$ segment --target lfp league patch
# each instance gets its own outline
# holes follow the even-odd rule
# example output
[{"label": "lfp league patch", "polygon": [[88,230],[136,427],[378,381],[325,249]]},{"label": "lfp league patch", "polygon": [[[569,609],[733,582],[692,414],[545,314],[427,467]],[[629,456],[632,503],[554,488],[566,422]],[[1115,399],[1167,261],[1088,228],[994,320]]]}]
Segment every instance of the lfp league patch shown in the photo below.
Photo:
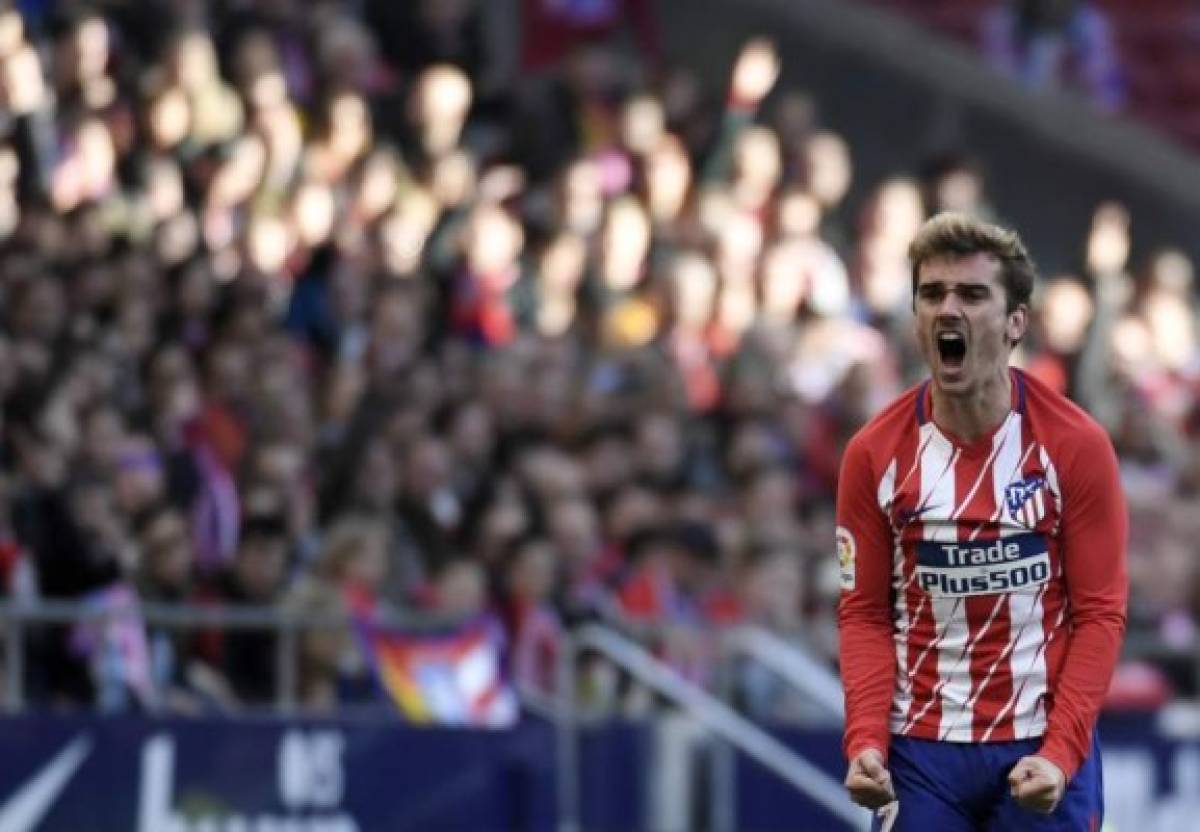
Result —
[{"label": "lfp league patch", "polygon": [[836,545],[839,567],[841,589],[845,591],[854,591],[856,583],[856,546],[854,537],[850,531],[844,527],[838,526],[835,532]]}]

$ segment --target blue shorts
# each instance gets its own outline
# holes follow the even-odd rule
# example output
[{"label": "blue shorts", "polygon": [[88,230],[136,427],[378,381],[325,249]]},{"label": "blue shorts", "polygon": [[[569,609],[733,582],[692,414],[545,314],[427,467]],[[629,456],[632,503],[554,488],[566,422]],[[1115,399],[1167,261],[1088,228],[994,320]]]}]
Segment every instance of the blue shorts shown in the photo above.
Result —
[{"label": "blue shorts", "polygon": [[[1002,832],[1061,830],[1065,832],[1098,832],[1103,822],[1102,773],[1098,740],[1094,735],[1092,750],[1068,785],[1061,803],[1051,815],[1044,815],[1021,809],[1012,798],[1007,778],[1012,767],[1024,756],[1035,754],[1040,746],[1040,739],[1005,742],[971,743],[942,742],[892,736],[888,764],[900,808],[892,832]],[[881,828],[877,819],[872,830]]]}]

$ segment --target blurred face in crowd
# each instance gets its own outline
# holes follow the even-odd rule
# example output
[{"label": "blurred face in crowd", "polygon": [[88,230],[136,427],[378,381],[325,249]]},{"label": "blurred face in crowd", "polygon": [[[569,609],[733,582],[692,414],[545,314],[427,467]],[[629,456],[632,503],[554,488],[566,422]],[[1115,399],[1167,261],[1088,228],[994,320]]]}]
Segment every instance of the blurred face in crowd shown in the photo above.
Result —
[{"label": "blurred face in crowd", "polygon": [[749,568],[744,592],[746,605],[749,609],[752,620],[768,626],[786,629],[799,625],[804,585],[802,568],[798,555],[780,549],[763,556]]},{"label": "blurred face in crowd", "polygon": [[574,566],[582,566],[597,557],[601,544],[598,514],[592,503],[582,498],[569,497],[555,502],[550,511],[548,521],[548,533],[555,550],[563,556],[567,564]]},{"label": "blurred face in crowd", "polygon": [[790,189],[778,199],[776,221],[780,237],[813,237],[818,235],[822,216],[820,203],[811,192],[800,189]]},{"label": "blurred face in crowd", "polygon": [[125,436],[125,425],[118,410],[110,406],[101,406],[96,408],[86,415],[83,427],[83,454],[86,461],[100,471],[111,471],[115,469]]},{"label": "blurred face in crowd", "polygon": [[685,148],[676,136],[664,135],[657,145],[650,150],[646,159],[647,199],[651,216],[655,222],[671,222],[679,217],[684,208],[692,181],[691,163]]},{"label": "blurred face in crowd", "polygon": [[18,49],[24,41],[24,25],[20,10],[13,5],[0,10],[0,59],[6,58]]},{"label": "blurred face in crowd", "polygon": [[1049,349],[1060,354],[1073,354],[1081,348],[1093,315],[1093,304],[1090,293],[1074,278],[1056,278],[1048,283],[1045,288],[1040,312],[1043,332]]},{"label": "blurred face in crowd", "polygon": [[969,256],[935,258],[921,264],[915,297],[915,324],[918,343],[922,354],[931,369],[934,383],[941,393],[961,397],[973,396],[1005,374],[1012,347],[1026,332],[1028,309],[1023,305],[1007,312],[1007,294],[1000,277],[1000,263],[990,254],[977,253]]},{"label": "blurred face in crowd", "polygon": [[849,190],[852,176],[852,167],[849,148],[844,139],[832,132],[823,131],[813,135],[804,147],[804,161],[807,173],[808,190],[815,196],[826,211],[839,204]]},{"label": "blurred face in crowd", "polygon": [[242,590],[254,602],[268,602],[274,599],[282,584],[287,563],[287,537],[281,533],[268,533],[264,531],[256,531],[244,535],[239,543],[235,564],[235,572]]},{"label": "blurred face in crowd", "polygon": [[858,277],[863,297],[868,307],[876,314],[887,316],[898,314],[908,305],[911,288],[911,275],[905,254],[882,238],[870,238],[862,241],[857,254]]},{"label": "blurred face in crowd", "polygon": [[782,163],[778,141],[775,132],[766,127],[755,127],[743,131],[739,136],[734,148],[734,161],[735,175],[739,184],[760,195],[770,191],[778,181],[782,168]]},{"label": "blurred face in crowd", "polygon": [[162,460],[157,448],[149,438],[144,436],[135,436],[124,440],[116,457],[116,477],[114,483],[115,498],[120,509],[128,515],[132,515],[141,509],[153,503],[164,495],[166,484]]},{"label": "blurred face in crowd", "polygon": [[336,213],[336,202],[331,188],[322,182],[309,181],[301,185],[293,198],[291,219],[299,242],[304,246],[311,249],[321,245],[330,239],[333,231]]},{"label": "blurred face in crowd", "polygon": [[153,220],[158,223],[178,214],[185,207],[183,178],[178,164],[167,158],[159,157],[150,162],[147,169],[146,197]]},{"label": "blurred face in crowd", "polygon": [[613,541],[625,541],[636,531],[657,527],[666,517],[664,504],[652,491],[637,485],[628,485],[619,491],[606,509],[604,517],[604,531],[607,538]]},{"label": "blurred face in crowd", "polygon": [[481,561],[490,565],[497,565],[510,545],[528,531],[530,524],[529,513],[523,501],[512,494],[505,493],[493,500],[488,506],[480,523],[480,530],[476,538],[474,549]]},{"label": "blurred face in crowd", "polygon": [[265,147],[259,138],[252,136],[245,136],[235,143],[228,159],[219,169],[209,189],[208,193],[210,204],[215,207],[226,207],[238,204],[248,199],[261,182],[266,169],[267,156]]},{"label": "blurred face in crowd", "polygon": [[387,576],[388,568],[388,549],[385,528],[377,524],[363,524],[362,529],[357,529],[353,541],[349,544],[352,550],[346,555],[343,578],[359,586],[377,590],[382,586]]},{"label": "blurred face in crowd", "polygon": [[748,212],[734,209],[730,211],[724,218],[717,232],[717,265],[725,281],[734,280],[749,281],[753,276],[754,268],[762,249],[764,238],[762,226],[755,216]]},{"label": "blurred face in crowd", "polygon": [[586,245],[580,237],[567,231],[558,235],[547,245],[542,254],[539,265],[539,288],[548,295],[568,294],[573,296],[583,279],[587,263]]},{"label": "blurred face in crowd", "polygon": [[792,519],[795,506],[795,485],[787,471],[780,468],[770,468],[756,475],[747,486],[744,493],[744,507],[748,523],[753,528],[760,525],[765,525],[780,519]]},{"label": "blurred face in crowd", "polygon": [[711,322],[717,289],[716,273],[712,265],[704,255],[697,252],[689,252],[680,256],[672,267],[671,276],[677,324],[682,330],[696,332],[701,331]]},{"label": "blurred face in crowd", "polygon": [[241,401],[247,396],[251,388],[251,364],[249,356],[244,348],[233,343],[223,343],[218,345],[209,352],[206,379],[206,392],[209,397],[221,401]]},{"label": "blurred face in crowd", "polygon": [[762,293],[762,312],[765,319],[775,324],[786,325],[794,321],[806,292],[807,276],[804,270],[805,259],[804,243],[800,241],[786,241],[773,245],[764,255],[761,271]]},{"label": "blurred face in crowd", "polygon": [[1100,205],[1095,212],[1087,243],[1086,259],[1089,270],[1096,275],[1123,271],[1127,262],[1130,251],[1130,217],[1128,211],[1119,203],[1109,202]]},{"label": "blurred face in crowd", "polygon": [[1114,325],[1110,343],[1114,367],[1126,378],[1134,379],[1158,366],[1153,350],[1153,339],[1148,327],[1141,317],[1130,314],[1124,316]]},{"label": "blurred face in crowd", "polygon": [[375,44],[369,33],[360,22],[346,15],[339,15],[326,25],[322,26],[318,32],[316,51],[324,76],[337,83],[352,84],[367,80],[375,57]]},{"label": "blurred face in crowd", "polygon": [[430,169],[429,192],[443,208],[453,208],[461,206],[468,202],[477,189],[477,174],[475,161],[472,155],[459,147],[434,160]]},{"label": "blurred face in crowd", "polygon": [[398,489],[399,478],[398,469],[389,445],[383,438],[377,438],[369,442],[356,468],[352,485],[352,505],[367,510],[389,510],[394,502]]},{"label": "blurred face in crowd", "polygon": [[142,550],[142,568],[153,585],[161,590],[177,593],[183,593],[188,587],[193,559],[193,553],[186,523],[182,515],[174,510],[166,510],[158,513],[142,532],[139,540]]},{"label": "blurred face in crowd", "polygon": [[211,40],[206,33],[196,30],[186,34],[176,44],[170,59],[170,67],[175,80],[189,93],[195,93],[219,81],[217,57]]},{"label": "blurred face in crowd", "polygon": [[934,184],[935,212],[952,211],[971,213],[977,210],[983,198],[984,183],[979,173],[970,166],[958,166],[940,175]]},{"label": "blurred face in crowd", "polygon": [[448,616],[465,618],[479,613],[484,609],[486,601],[486,579],[481,567],[477,562],[466,560],[457,560],[446,567],[438,577],[436,582],[438,603],[438,611]]},{"label": "blurred face in crowd", "polygon": [[40,58],[34,47],[24,42],[14,50],[12,54],[0,61],[0,103],[17,115],[26,115],[42,107],[47,98],[46,86]]},{"label": "blurred face in crowd", "polygon": [[894,178],[884,183],[877,191],[869,208],[864,231],[867,235],[881,240],[888,246],[898,250],[906,248],[907,244],[916,234],[924,220],[924,209],[919,188],[915,181],[905,178]]},{"label": "blurred face in crowd", "polygon": [[282,270],[292,250],[293,240],[290,228],[282,218],[276,215],[261,213],[251,218],[246,231],[247,262],[260,273],[267,275],[276,275]]},{"label": "blurred face in crowd", "polygon": [[735,476],[744,477],[756,471],[765,469],[781,461],[778,446],[770,430],[762,423],[757,420],[745,420],[736,428],[726,453],[726,466]]},{"label": "blurred face in crowd", "polygon": [[636,457],[640,468],[647,474],[656,480],[667,479],[679,473],[684,461],[684,443],[679,420],[666,414],[648,414],[638,422],[635,441]]},{"label": "blurred face in crowd", "polygon": [[439,204],[427,191],[411,190],[400,196],[395,207],[380,223],[379,238],[383,265],[390,275],[401,277],[413,276],[420,265],[426,242],[436,223],[441,210]]},{"label": "blurred face in crowd", "polygon": [[419,129],[423,147],[429,155],[438,156],[456,147],[472,102],[472,92],[469,79],[459,68],[446,64],[440,64],[428,68],[421,74],[413,91],[410,106],[411,117]]},{"label": "blurred face in crowd", "polygon": [[140,359],[146,355],[153,346],[156,334],[154,328],[155,322],[154,311],[149,300],[145,296],[140,297],[131,295],[124,298],[118,307],[116,326],[119,336],[120,348],[126,356]]},{"label": "blurred face in crowd", "polygon": [[509,590],[513,599],[533,604],[541,603],[551,596],[556,580],[556,561],[553,547],[546,540],[536,539],[525,542],[516,552],[509,573]]},{"label": "blurred face in crowd", "polygon": [[472,212],[466,233],[465,247],[468,270],[481,275],[497,275],[513,269],[524,244],[524,235],[521,225],[506,211],[498,206],[482,205]]},{"label": "blurred face in crowd", "polygon": [[599,167],[594,162],[587,160],[578,160],[567,167],[560,181],[558,210],[566,229],[587,237],[599,227],[603,219],[604,208]]},{"label": "blurred face in crowd", "polygon": [[457,461],[472,465],[487,465],[496,443],[495,427],[492,415],[481,403],[471,402],[458,410],[451,425],[449,439]]},{"label": "blurred face in crowd", "polygon": [[411,293],[390,290],[376,299],[371,309],[371,326],[370,330],[371,354],[376,370],[383,372],[396,369],[410,364],[418,354],[425,333],[419,299]]},{"label": "blurred face in crowd", "polygon": [[602,268],[605,281],[609,288],[615,291],[629,291],[642,279],[642,269],[649,250],[651,230],[644,210],[637,201],[631,198],[622,198],[611,204],[604,225],[602,241]]},{"label": "blurred face in crowd", "polygon": [[366,152],[373,139],[372,126],[369,110],[364,99],[356,93],[346,91],[335,95],[328,105],[330,125],[330,147],[338,158],[345,160],[357,159]]},{"label": "blurred face in crowd", "polygon": [[58,280],[46,277],[32,278],[19,295],[11,322],[14,331],[19,337],[28,338],[45,343],[50,343],[59,335],[65,322],[65,306],[62,289]]},{"label": "blurred face in crowd", "polygon": [[610,494],[630,480],[633,475],[632,468],[628,463],[631,453],[630,443],[624,436],[614,433],[608,433],[594,440],[588,447],[583,457],[584,473],[589,491],[594,495]]},{"label": "blurred face in crowd", "polygon": [[5,145],[0,145],[0,239],[7,237],[16,227],[20,214],[17,198],[16,189],[20,168],[19,156],[13,147]]},{"label": "blurred face in crowd", "polygon": [[449,485],[450,461],[448,450],[444,443],[432,437],[428,437],[418,441],[408,454],[404,466],[404,492],[415,499],[428,499]]},{"label": "blurred face in crowd", "polygon": [[147,118],[150,140],[155,149],[168,150],[177,146],[186,138],[191,128],[191,109],[186,94],[180,86],[168,86],[156,94],[147,105]]},{"label": "blurred face in crowd", "polygon": [[88,17],[81,21],[71,34],[67,46],[70,64],[69,73],[75,82],[82,83],[94,80],[103,76],[108,64],[110,43],[108,27],[104,19],[98,15]]},{"label": "blurred face in crowd", "polygon": [[108,558],[116,555],[122,557],[122,566],[127,569],[136,567],[136,563],[124,558],[136,554],[125,544],[129,542],[126,523],[117,511],[111,490],[103,484],[95,482],[73,484],[69,490],[69,504],[71,519],[87,542],[91,555]]},{"label": "blurred face in crowd", "polygon": [[622,109],[620,130],[622,142],[629,150],[638,155],[644,155],[652,151],[663,139],[665,127],[665,115],[661,104],[657,98],[651,95],[637,95],[627,100]]},{"label": "blurred face in crowd", "polygon": [[255,127],[264,140],[267,152],[267,181],[274,187],[281,189],[288,187],[297,175],[304,151],[304,138],[300,118],[296,110],[285,100],[258,113],[255,118]]},{"label": "blurred face in crowd", "polygon": [[395,203],[398,191],[399,161],[394,153],[384,150],[377,150],[368,157],[361,172],[355,197],[355,207],[358,214],[368,221],[376,219],[384,214]]},{"label": "blurred face in crowd", "polygon": [[60,161],[53,173],[52,198],[59,211],[68,211],[85,201],[99,198],[108,192],[113,184],[115,172],[116,154],[111,135],[106,125],[98,119],[87,119],[79,125],[68,145],[71,149]]},{"label": "blurred face in crowd", "polygon": [[1186,253],[1178,249],[1168,249],[1157,252],[1152,258],[1149,269],[1149,281],[1152,288],[1163,292],[1185,296],[1193,289],[1195,275],[1194,264]]},{"label": "blurred face in crowd", "polygon": [[1183,370],[1193,361],[1196,354],[1195,318],[1188,299],[1172,293],[1156,292],[1146,298],[1143,313],[1151,334],[1154,352],[1165,367],[1174,370]]}]

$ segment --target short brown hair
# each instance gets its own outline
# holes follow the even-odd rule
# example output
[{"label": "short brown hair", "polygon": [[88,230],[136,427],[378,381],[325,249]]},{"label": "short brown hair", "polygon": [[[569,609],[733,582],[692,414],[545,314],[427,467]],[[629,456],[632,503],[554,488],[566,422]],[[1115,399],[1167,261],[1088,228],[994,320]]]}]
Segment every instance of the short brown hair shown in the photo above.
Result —
[{"label": "short brown hair", "polygon": [[1016,232],[963,213],[945,212],[936,215],[924,223],[909,246],[908,255],[911,264],[913,297],[915,302],[920,266],[930,260],[940,258],[962,258],[978,253],[986,253],[994,256],[1001,265],[1000,278],[1007,294],[1007,311],[1011,312],[1019,305],[1029,303],[1037,273],[1036,267],[1019,236]]}]

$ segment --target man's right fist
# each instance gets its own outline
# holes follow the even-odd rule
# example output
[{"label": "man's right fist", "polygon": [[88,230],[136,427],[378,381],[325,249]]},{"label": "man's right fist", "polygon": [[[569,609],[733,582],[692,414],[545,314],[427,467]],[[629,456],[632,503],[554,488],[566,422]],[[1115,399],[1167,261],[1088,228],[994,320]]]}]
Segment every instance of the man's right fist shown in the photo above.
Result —
[{"label": "man's right fist", "polygon": [[874,748],[868,748],[857,755],[850,763],[845,782],[852,801],[873,811],[895,800],[895,795],[890,774],[885,766],[881,752]]}]

